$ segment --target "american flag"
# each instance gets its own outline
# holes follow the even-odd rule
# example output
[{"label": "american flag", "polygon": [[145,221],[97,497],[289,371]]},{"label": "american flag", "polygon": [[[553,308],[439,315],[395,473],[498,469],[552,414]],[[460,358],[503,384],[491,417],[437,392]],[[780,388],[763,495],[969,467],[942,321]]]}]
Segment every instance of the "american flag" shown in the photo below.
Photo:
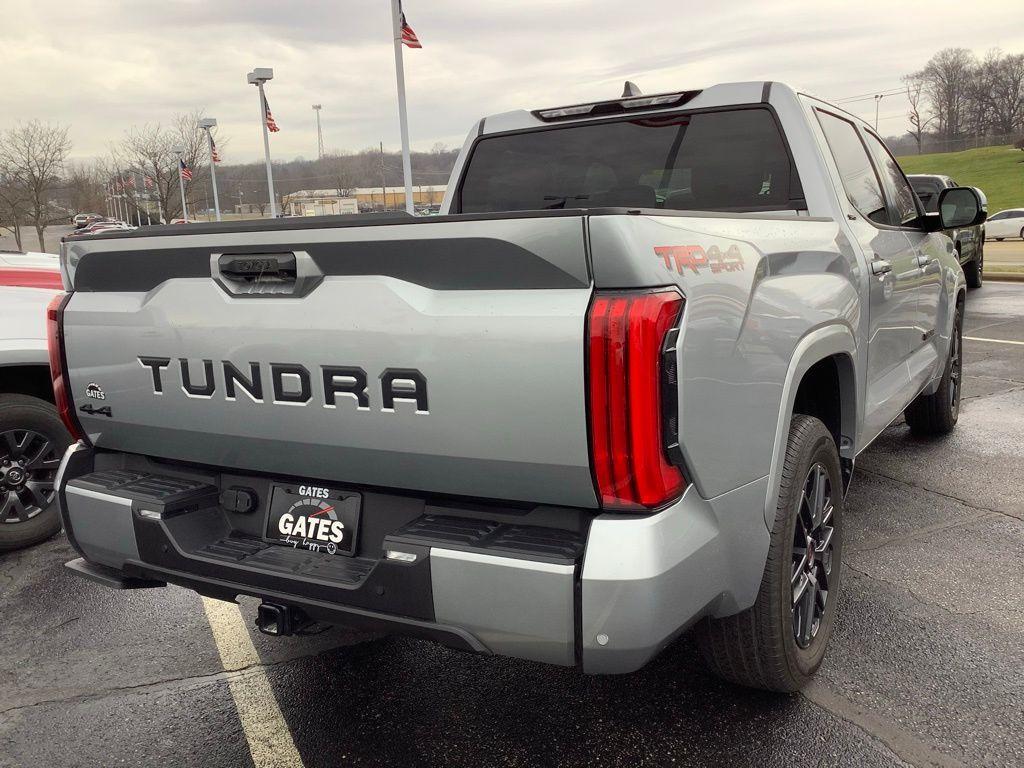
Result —
[{"label": "american flag", "polygon": [[143,176],[144,181],[144,185],[146,189],[153,189],[154,185],[154,181],[148,174]]},{"label": "american flag", "polygon": [[221,161],[214,139],[211,134],[210,139],[211,158],[212,162],[217,163]]},{"label": "american flag", "polygon": [[271,132],[278,132],[280,129],[276,123],[270,109],[269,104],[265,96],[263,98],[263,102],[267,128]]},{"label": "american flag", "polygon": [[128,176],[124,183],[125,187],[134,189],[136,186],[134,175],[133,174]]},{"label": "american flag", "polygon": [[410,48],[418,49],[423,48],[415,32],[407,22],[403,11],[401,17],[401,40],[403,44]]},{"label": "american flag", "polygon": [[192,180],[193,175],[191,169],[187,165],[184,160],[185,159],[179,158],[179,171],[181,178],[187,181]]}]

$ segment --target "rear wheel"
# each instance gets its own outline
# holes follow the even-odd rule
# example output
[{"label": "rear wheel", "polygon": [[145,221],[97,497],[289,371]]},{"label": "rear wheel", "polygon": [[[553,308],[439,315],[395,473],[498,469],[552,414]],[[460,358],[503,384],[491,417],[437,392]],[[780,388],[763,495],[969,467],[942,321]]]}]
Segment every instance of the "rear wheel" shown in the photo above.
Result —
[{"label": "rear wheel", "polygon": [[958,305],[954,318],[954,325],[951,335],[946,366],[939,387],[930,395],[919,395],[905,411],[905,418],[914,436],[933,436],[947,434],[955,427],[958,417],[961,399],[962,353],[962,307]]},{"label": "rear wheel", "polygon": [[803,687],[820,667],[834,624],[840,585],[843,532],[843,501],[840,462],[833,436],[819,419],[797,413],[791,422],[775,518],[766,565],[757,599],[752,607],[734,616],[705,620],[697,629],[697,640],[705,660],[717,674],[737,684],[783,692],[793,692]]},{"label": "rear wheel", "polygon": [[35,544],[50,537],[60,530],[61,525],[56,505],[54,482],[61,457],[71,441],[52,404],[36,398],[20,395],[2,395],[0,399],[0,552]]}]

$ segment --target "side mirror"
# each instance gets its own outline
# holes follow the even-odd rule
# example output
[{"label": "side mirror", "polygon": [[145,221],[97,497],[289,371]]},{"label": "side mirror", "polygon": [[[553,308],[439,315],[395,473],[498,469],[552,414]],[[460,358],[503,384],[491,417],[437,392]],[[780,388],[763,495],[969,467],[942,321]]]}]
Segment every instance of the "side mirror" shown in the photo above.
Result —
[{"label": "side mirror", "polygon": [[987,218],[987,198],[980,189],[972,187],[956,187],[942,190],[939,195],[937,207],[942,229],[973,226],[983,223]]}]

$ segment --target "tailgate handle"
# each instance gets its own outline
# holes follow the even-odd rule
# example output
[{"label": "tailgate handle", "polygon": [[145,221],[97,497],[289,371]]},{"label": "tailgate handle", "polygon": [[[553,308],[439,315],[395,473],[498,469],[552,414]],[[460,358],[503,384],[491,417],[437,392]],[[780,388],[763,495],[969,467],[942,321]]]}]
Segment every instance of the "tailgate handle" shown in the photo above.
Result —
[{"label": "tailgate handle", "polygon": [[240,297],[281,296],[301,297],[309,293],[323,279],[323,274],[309,254],[303,251],[278,253],[211,253],[211,273],[216,282],[229,294]]},{"label": "tailgate handle", "polygon": [[228,254],[221,255],[218,261],[219,271],[224,278],[235,281],[252,282],[260,280],[275,281],[294,281],[296,277],[296,261],[293,252],[284,254],[260,254],[250,255]]}]

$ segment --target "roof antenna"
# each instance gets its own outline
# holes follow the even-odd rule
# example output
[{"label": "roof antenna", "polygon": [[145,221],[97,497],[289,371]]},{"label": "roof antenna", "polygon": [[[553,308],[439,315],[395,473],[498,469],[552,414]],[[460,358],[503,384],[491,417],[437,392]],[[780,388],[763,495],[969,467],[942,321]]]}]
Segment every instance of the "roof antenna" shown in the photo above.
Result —
[{"label": "roof antenna", "polygon": [[637,85],[631,81],[625,81],[622,97],[633,97],[642,95],[641,91]]}]

